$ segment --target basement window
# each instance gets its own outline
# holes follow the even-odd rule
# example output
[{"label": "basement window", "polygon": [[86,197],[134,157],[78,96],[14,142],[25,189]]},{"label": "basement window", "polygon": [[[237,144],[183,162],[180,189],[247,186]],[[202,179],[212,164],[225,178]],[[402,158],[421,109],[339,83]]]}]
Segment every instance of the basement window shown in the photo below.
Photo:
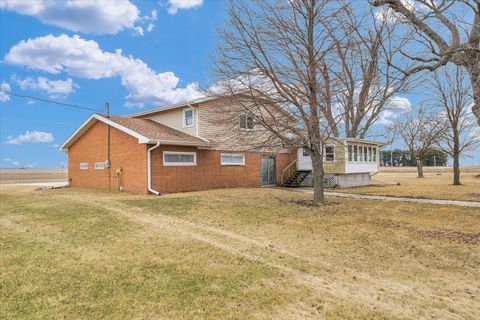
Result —
[{"label": "basement window", "polygon": [[105,163],[103,162],[95,162],[95,170],[104,170],[105,168]]},{"label": "basement window", "polygon": [[80,170],[88,170],[88,162],[83,162],[81,164],[80,162],[79,168],[80,166]]},{"label": "basement window", "polygon": [[180,152],[168,151],[164,151],[163,154],[163,165],[166,166],[196,166],[196,152]]},{"label": "basement window", "polygon": [[328,162],[334,162],[335,160],[335,146],[333,145],[329,145],[325,146],[325,160]]},{"label": "basement window", "polygon": [[243,154],[223,154],[222,152],[221,157],[221,165],[245,165],[245,155]]}]

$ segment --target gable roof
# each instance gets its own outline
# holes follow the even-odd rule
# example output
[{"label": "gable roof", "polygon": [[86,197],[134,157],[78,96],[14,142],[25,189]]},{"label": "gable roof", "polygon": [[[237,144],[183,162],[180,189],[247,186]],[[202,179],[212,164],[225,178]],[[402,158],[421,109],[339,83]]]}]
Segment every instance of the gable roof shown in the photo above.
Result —
[{"label": "gable roof", "polygon": [[192,136],[169,127],[148,119],[142,119],[126,117],[112,116],[107,117],[99,114],[94,114],[88,119],[64,142],[59,149],[65,151],[92,126],[95,122],[100,121],[132,136],[138,139],[138,143],[157,143],[173,145],[196,146],[208,146],[209,142],[206,140]]}]

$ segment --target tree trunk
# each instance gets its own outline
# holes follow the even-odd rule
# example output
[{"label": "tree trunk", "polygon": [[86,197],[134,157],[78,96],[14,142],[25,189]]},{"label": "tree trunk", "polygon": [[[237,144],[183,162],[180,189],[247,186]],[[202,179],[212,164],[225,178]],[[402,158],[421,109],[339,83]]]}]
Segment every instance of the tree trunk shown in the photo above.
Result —
[{"label": "tree trunk", "polygon": [[313,170],[314,184],[313,189],[314,187],[314,194],[313,205],[319,205],[324,203],[324,191],[323,178],[324,174],[323,165],[323,159],[321,155],[315,153],[311,153],[312,164]]},{"label": "tree trunk", "polygon": [[478,60],[474,58],[474,62],[470,65],[467,65],[466,68],[468,71],[472,87],[473,97],[474,102],[472,106],[472,112],[475,116],[477,120],[477,122],[480,126],[480,74],[478,66]]},{"label": "tree trunk", "polygon": [[459,164],[460,150],[460,141],[458,131],[457,133],[455,130],[453,139],[454,144],[453,149],[453,172],[454,176],[453,181],[453,185],[461,185],[460,178],[460,168]]},{"label": "tree trunk", "polygon": [[416,163],[417,169],[417,174],[418,172],[417,178],[424,178],[423,169],[423,160],[417,159],[417,165]]}]

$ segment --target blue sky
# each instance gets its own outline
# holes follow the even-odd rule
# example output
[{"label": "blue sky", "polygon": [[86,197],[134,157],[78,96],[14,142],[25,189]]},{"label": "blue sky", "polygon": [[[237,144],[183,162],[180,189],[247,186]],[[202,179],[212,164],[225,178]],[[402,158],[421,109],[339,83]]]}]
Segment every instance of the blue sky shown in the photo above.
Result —
[{"label": "blue sky", "polygon": [[[9,5],[9,1],[3,2],[0,23],[0,83],[13,92],[101,108],[107,100],[110,104],[112,114],[123,115],[144,109],[176,102],[196,96],[199,90],[196,85],[203,87],[210,82],[209,62],[217,39],[215,27],[223,24],[223,9],[220,1],[180,0],[170,2],[166,1],[128,1],[108,9],[108,15],[115,17],[105,22],[101,6],[83,7],[72,7],[67,11],[60,8],[62,1],[37,1],[43,8],[25,8],[20,5]],[[10,96],[8,101],[0,101],[0,128],[0,167],[57,167],[66,164],[66,156],[56,148],[89,116],[90,112]],[[76,53],[61,55],[70,50],[77,50],[87,44],[95,46],[95,42],[98,46],[91,54],[83,53],[74,61]],[[64,66],[62,70],[55,70],[55,59]],[[160,95],[151,97],[149,91],[163,91]],[[120,64],[109,69],[104,64]],[[121,49],[121,55],[115,55],[116,49]],[[88,62],[96,59],[100,60],[93,63]],[[153,77],[157,80],[151,81],[147,79]]]},{"label": "blue sky", "polygon": [[[3,89],[22,94],[100,108],[108,101],[111,107],[111,114],[122,115],[198,97],[202,88],[208,87],[212,82],[210,67],[215,45],[218,40],[215,29],[224,25],[224,3],[219,0],[205,0],[105,1],[101,3],[81,1],[72,3],[67,7],[63,1],[50,1],[46,0],[26,1],[2,0],[0,14],[0,85]],[[66,164],[66,155],[58,150],[58,145],[64,142],[88,116],[90,112],[0,94],[0,167],[58,167]],[[480,159],[464,159],[463,164],[477,164]],[[417,95],[406,95],[413,104],[418,99]]]}]

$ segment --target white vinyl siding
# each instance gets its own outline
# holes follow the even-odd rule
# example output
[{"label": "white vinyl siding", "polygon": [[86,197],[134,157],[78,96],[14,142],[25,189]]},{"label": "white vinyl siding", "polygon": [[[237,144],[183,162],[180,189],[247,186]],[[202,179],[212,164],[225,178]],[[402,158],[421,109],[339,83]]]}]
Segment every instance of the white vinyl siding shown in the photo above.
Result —
[{"label": "white vinyl siding", "polygon": [[223,154],[222,152],[221,157],[221,165],[245,165],[245,155],[243,154]]},{"label": "white vinyl siding", "polygon": [[105,168],[105,163],[103,162],[95,162],[95,170],[104,170]]},{"label": "white vinyl siding", "polygon": [[88,170],[88,162],[81,162],[79,166],[80,170]]},{"label": "white vinyl siding", "polygon": [[163,165],[166,166],[196,166],[196,152],[182,152],[164,151],[163,154]]}]

